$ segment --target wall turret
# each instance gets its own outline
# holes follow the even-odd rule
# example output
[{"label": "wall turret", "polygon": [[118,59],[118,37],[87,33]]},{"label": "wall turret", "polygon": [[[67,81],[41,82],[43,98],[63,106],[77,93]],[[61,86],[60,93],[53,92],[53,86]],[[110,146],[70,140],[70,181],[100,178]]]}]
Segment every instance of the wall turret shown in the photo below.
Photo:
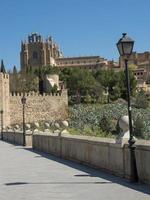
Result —
[{"label": "wall turret", "polygon": [[1,114],[2,115],[1,118],[3,120],[0,120],[0,127],[2,122],[3,122],[3,127],[10,125],[10,116],[9,101],[9,76],[8,74],[0,73],[0,111],[2,111]]}]

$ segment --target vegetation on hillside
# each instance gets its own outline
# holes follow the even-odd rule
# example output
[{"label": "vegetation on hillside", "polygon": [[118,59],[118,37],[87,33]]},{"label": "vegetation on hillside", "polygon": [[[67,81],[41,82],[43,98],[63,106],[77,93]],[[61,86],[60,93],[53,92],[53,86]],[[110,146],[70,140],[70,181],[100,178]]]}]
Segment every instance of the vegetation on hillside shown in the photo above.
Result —
[{"label": "vegetation on hillside", "polygon": [[[87,130],[92,134],[100,136],[104,136],[104,135],[108,137],[116,136],[119,134],[118,131],[118,123],[117,125],[118,119],[122,116],[127,115],[127,104],[125,103],[110,103],[112,104],[99,105],[101,104],[90,105],[80,104],[72,106],[69,110],[70,116],[70,125],[73,130],[75,130],[81,134],[87,134]],[[132,114],[134,123],[134,132],[135,136],[141,138],[146,139],[150,139],[150,108],[146,109],[142,108],[138,109],[134,107],[133,110]]]}]

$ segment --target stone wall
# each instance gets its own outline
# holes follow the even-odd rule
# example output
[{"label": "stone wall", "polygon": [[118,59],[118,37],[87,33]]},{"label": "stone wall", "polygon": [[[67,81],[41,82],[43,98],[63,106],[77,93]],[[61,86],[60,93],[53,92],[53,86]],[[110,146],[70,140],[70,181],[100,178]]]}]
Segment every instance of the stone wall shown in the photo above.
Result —
[{"label": "stone wall", "polygon": [[[29,95],[25,94],[26,99],[25,112],[25,119],[26,123],[31,123],[37,121],[45,121],[62,120],[66,119],[68,116],[68,101],[67,90],[62,90],[62,91],[61,95],[45,95],[31,94]],[[11,124],[20,124],[22,123],[22,119],[23,107],[21,101],[23,94],[19,95],[19,94],[13,96],[11,93],[10,98],[10,120]]]}]

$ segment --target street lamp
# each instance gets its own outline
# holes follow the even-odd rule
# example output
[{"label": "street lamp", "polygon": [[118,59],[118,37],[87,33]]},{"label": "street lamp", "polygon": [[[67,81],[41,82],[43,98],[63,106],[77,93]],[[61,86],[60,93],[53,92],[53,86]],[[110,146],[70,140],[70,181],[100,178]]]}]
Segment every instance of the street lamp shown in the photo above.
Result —
[{"label": "street lamp", "polygon": [[3,140],[3,110],[0,111],[1,117],[1,140]]},{"label": "street lamp", "polygon": [[133,135],[132,117],[132,112],[130,100],[130,83],[128,67],[128,60],[130,56],[132,53],[133,48],[134,44],[134,41],[130,38],[128,37],[126,33],[123,33],[123,34],[122,38],[120,38],[117,44],[117,46],[120,56],[122,56],[124,58],[125,64],[125,69],[127,93],[128,108],[129,126],[129,140],[128,140],[130,152],[131,164],[131,178],[133,181],[137,181],[138,177],[137,175],[137,171],[135,157],[135,147],[134,145],[135,141]]},{"label": "street lamp", "polygon": [[26,98],[24,94],[22,98],[21,99],[21,100],[23,107],[23,108],[22,112],[23,110],[22,114],[24,115],[22,115],[23,119],[23,146],[26,146],[26,140],[25,136],[26,132],[25,125],[25,110]]}]

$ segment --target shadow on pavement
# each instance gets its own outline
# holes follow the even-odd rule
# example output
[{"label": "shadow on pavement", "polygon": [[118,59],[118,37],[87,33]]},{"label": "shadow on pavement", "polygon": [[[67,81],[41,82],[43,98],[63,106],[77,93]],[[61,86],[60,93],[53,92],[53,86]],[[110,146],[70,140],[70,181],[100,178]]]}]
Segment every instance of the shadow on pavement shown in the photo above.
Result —
[{"label": "shadow on pavement", "polygon": [[119,177],[115,176],[104,171],[100,169],[94,169],[88,166],[77,163],[73,161],[67,160],[66,160],[62,158],[35,150],[34,150],[31,148],[23,147],[16,145],[17,149],[23,149],[38,154],[33,158],[38,159],[43,157],[54,161],[78,170],[82,171],[83,173],[78,174],[74,174],[74,175],[78,180],[78,177],[87,177],[98,177],[104,179],[104,181],[90,182],[79,181],[73,182],[39,182],[35,183],[25,182],[15,182],[5,183],[6,186],[20,185],[31,184],[118,184],[143,193],[148,194],[150,195],[150,185],[146,185],[141,183],[130,182],[129,180]]},{"label": "shadow on pavement", "polygon": [[81,182],[72,182],[66,181],[68,182],[60,181],[62,182],[58,181],[60,182],[17,182],[5,183],[6,186],[12,186],[21,185],[32,184],[36,184],[34,185],[39,184],[70,184],[68,185],[73,184],[110,184],[113,182],[107,182],[109,181],[103,182],[105,181],[94,182],[90,181],[92,182],[87,182],[81,181],[83,182],[79,181]]}]

